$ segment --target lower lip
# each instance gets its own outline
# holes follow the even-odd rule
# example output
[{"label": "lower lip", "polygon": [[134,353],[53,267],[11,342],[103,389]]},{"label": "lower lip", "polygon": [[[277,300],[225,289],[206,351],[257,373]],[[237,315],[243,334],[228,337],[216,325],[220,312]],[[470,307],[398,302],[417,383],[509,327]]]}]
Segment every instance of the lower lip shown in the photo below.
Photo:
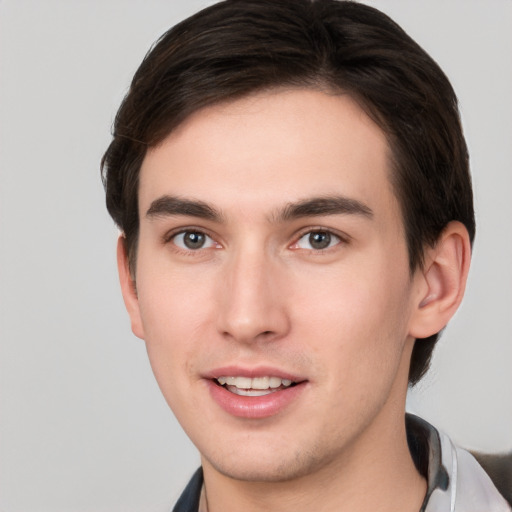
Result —
[{"label": "lower lip", "polygon": [[300,383],[288,388],[277,391],[261,396],[243,396],[234,394],[208,378],[207,382],[211,396],[220,407],[226,412],[233,416],[244,418],[258,419],[273,416],[279,413],[289,406],[302,392],[305,388],[305,382]]}]

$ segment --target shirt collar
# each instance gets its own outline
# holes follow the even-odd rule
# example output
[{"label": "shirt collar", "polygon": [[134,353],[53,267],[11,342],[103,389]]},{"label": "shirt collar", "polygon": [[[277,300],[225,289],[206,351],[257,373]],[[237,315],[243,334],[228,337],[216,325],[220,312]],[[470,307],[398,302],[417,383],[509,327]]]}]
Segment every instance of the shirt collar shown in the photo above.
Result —
[{"label": "shirt collar", "polygon": [[442,462],[442,452],[440,435],[434,427],[424,420],[412,414],[406,414],[406,425],[407,439],[410,452],[417,469],[427,481],[427,490],[420,512],[425,512],[427,508],[428,502],[433,492],[437,489],[444,491],[448,489],[449,485],[449,476],[447,471]]},{"label": "shirt collar", "polygon": [[[406,424],[407,440],[413,460],[417,469],[427,481],[427,491],[422,505],[419,512],[426,512],[431,495],[437,489],[444,491],[448,489],[450,481],[447,471],[442,462],[442,452],[440,435],[434,427],[424,420],[412,414],[406,414]],[[173,511],[190,511],[207,512],[204,490],[202,468],[199,468],[183,493]]]}]

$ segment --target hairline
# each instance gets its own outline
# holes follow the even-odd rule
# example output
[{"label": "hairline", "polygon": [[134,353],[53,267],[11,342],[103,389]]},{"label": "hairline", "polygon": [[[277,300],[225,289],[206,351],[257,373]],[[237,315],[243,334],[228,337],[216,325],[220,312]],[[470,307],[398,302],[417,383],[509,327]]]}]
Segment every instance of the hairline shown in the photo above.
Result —
[{"label": "hairline", "polygon": [[167,138],[184,126],[191,118],[206,109],[231,105],[242,99],[254,98],[260,95],[297,91],[317,91],[333,97],[347,95],[357,106],[383,133],[386,141],[388,166],[387,170],[388,174],[387,178],[394,196],[398,203],[401,222],[401,230],[406,242],[408,253],[409,269],[411,277],[417,269],[423,267],[423,250],[417,260],[413,262],[406,222],[407,218],[405,208],[401,196],[397,178],[400,172],[397,143],[383,117],[376,107],[366,100],[356,91],[348,90],[328,81],[330,80],[322,75],[309,79],[305,78],[296,84],[286,83],[258,87],[243,94],[237,94],[204,104],[191,111],[179,122],[166,131],[162,130],[160,137],[152,144],[145,144],[145,150],[137,174],[137,228],[132,234],[132,241],[128,255],[130,271],[134,284],[136,280],[137,257],[141,219],[139,202],[140,180],[141,171],[148,152],[161,146]]}]

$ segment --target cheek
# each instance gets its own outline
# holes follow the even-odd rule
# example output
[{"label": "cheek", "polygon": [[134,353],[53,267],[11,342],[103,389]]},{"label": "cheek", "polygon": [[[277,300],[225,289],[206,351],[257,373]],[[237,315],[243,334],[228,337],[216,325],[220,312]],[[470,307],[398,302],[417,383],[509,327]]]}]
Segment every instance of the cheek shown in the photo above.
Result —
[{"label": "cheek", "polygon": [[168,402],[173,402],[173,390],[181,387],[194,375],[193,368],[194,354],[198,351],[197,340],[206,337],[202,334],[212,314],[209,308],[213,301],[206,299],[207,289],[204,283],[190,277],[178,276],[168,272],[158,275],[152,271],[140,275],[138,283],[139,306],[144,327],[146,348],[154,374]]},{"label": "cheek", "polygon": [[393,275],[382,268],[382,272],[371,272],[371,268],[362,272],[340,273],[329,278],[315,281],[315,288],[311,287],[308,293],[296,293],[296,307],[297,321],[308,340],[312,351],[328,366],[336,366],[340,369],[337,373],[339,382],[372,380],[380,375],[384,379],[391,375],[399,363],[407,333],[408,305],[408,277]]},{"label": "cheek", "polygon": [[159,248],[156,250],[147,243],[150,248],[145,251],[141,250],[138,261],[137,288],[141,315],[147,342],[153,345],[170,344],[178,346],[186,343],[186,338],[193,332],[208,313],[207,308],[211,302],[210,298],[211,280],[204,277],[204,272],[198,271],[192,266],[180,266],[173,264],[167,253]]}]

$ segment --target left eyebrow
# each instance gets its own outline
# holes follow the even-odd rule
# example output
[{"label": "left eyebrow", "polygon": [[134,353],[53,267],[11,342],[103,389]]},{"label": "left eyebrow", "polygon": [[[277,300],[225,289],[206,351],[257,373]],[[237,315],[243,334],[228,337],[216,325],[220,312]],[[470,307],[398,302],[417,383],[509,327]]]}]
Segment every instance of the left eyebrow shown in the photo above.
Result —
[{"label": "left eyebrow", "polygon": [[220,222],[223,219],[221,213],[207,203],[200,201],[187,199],[174,196],[165,195],[153,201],[146,213],[146,217],[150,218],[170,216],[188,216]]},{"label": "left eyebrow", "polygon": [[342,196],[337,196],[316,197],[288,204],[275,215],[271,218],[277,222],[281,222],[288,221],[305,217],[342,214],[346,214],[362,216],[371,219],[374,213],[370,207],[358,200]]}]

